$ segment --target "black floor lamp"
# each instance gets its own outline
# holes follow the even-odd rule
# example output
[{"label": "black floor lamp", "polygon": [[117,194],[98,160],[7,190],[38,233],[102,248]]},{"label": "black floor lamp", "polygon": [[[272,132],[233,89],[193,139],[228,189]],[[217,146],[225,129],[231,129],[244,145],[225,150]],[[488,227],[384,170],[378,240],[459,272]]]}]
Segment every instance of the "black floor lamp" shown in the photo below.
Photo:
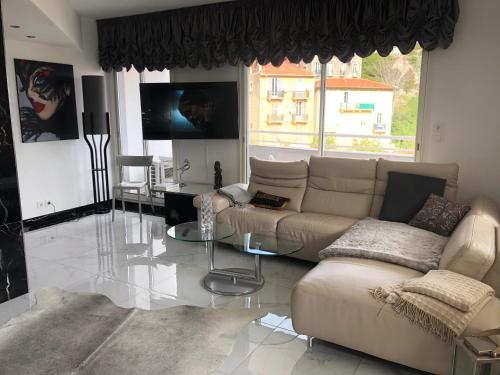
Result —
[{"label": "black floor lamp", "polygon": [[84,111],[82,115],[84,134],[84,138],[90,150],[91,165],[94,205],[94,209],[95,213],[106,213],[110,211],[110,203],[109,182],[107,152],[110,139],[110,129],[109,114],[106,110],[106,104],[104,80],[104,76],[92,76],[82,76],[82,86],[84,105]]}]

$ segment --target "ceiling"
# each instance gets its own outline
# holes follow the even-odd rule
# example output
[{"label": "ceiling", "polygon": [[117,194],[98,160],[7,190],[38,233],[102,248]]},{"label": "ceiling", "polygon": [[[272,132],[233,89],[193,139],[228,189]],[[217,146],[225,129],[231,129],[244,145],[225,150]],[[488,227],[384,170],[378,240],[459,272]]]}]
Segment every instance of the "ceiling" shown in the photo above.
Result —
[{"label": "ceiling", "polygon": [[[73,42],[48,18],[46,14],[37,7],[29,0],[2,0],[2,14],[4,22],[4,33],[5,39],[10,40],[29,41],[32,40],[26,37],[31,35],[36,36],[35,42],[64,46],[73,46]],[[12,25],[20,26],[20,28],[11,28]]]},{"label": "ceiling", "polygon": [[163,10],[202,5],[212,3],[222,2],[228,0],[68,0],[72,7],[81,15],[97,19],[116,17],[130,15],[145,13]]}]

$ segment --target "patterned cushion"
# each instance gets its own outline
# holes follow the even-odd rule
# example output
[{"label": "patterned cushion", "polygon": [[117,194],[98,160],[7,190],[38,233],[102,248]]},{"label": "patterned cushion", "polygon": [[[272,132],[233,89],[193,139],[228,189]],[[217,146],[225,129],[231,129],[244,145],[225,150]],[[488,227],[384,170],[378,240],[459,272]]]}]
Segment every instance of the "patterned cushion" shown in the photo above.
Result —
[{"label": "patterned cushion", "polygon": [[431,194],[421,210],[417,213],[409,223],[412,226],[427,230],[443,236],[450,236],[457,225],[467,213],[471,207],[465,204],[451,201],[433,194]]}]

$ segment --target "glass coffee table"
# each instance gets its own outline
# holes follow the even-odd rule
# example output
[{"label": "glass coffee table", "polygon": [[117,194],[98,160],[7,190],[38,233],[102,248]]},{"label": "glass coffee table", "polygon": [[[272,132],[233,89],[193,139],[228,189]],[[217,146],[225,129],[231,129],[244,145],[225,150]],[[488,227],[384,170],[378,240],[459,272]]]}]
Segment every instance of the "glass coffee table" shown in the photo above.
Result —
[{"label": "glass coffee table", "polygon": [[[174,226],[167,231],[169,236],[179,240],[197,242],[205,242],[208,255],[208,273],[203,280],[204,288],[216,294],[235,296],[253,293],[262,288],[264,281],[262,274],[261,256],[275,256],[288,255],[300,251],[303,247],[303,243],[293,239],[288,236],[276,233],[258,233],[234,234],[234,230],[229,224],[216,224],[213,236],[204,236],[197,222],[191,222]],[[255,266],[253,270],[242,268],[231,268],[219,269],[215,267],[214,250],[214,242],[227,239],[234,250],[254,256]]]}]

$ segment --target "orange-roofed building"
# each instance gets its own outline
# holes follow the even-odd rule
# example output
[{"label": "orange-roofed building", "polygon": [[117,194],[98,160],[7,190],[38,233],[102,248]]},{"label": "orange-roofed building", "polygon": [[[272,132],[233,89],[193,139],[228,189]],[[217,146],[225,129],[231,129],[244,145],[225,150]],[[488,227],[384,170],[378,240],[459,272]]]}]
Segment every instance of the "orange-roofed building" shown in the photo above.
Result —
[{"label": "orange-roofed building", "polygon": [[[250,67],[249,84],[249,129],[259,131],[302,132],[315,132],[316,125],[315,118],[315,102],[314,91],[317,78],[307,63],[294,64],[286,60],[280,67],[275,67],[270,64],[263,66],[255,63]],[[293,147],[309,148],[312,141],[312,136],[299,137],[292,135],[281,134],[280,136],[251,132],[254,140],[270,146],[274,145],[287,144]]]},{"label": "orange-roofed building", "polygon": [[[391,136],[391,127],[393,112],[394,87],[384,83],[361,78],[353,78],[333,77],[326,80],[325,132],[343,135],[386,136]],[[336,137],[335,141],[336,145],[352,145],[354,138],[344,137]],[[319,102],[320,81],[315,83],[315,97]]]}]

